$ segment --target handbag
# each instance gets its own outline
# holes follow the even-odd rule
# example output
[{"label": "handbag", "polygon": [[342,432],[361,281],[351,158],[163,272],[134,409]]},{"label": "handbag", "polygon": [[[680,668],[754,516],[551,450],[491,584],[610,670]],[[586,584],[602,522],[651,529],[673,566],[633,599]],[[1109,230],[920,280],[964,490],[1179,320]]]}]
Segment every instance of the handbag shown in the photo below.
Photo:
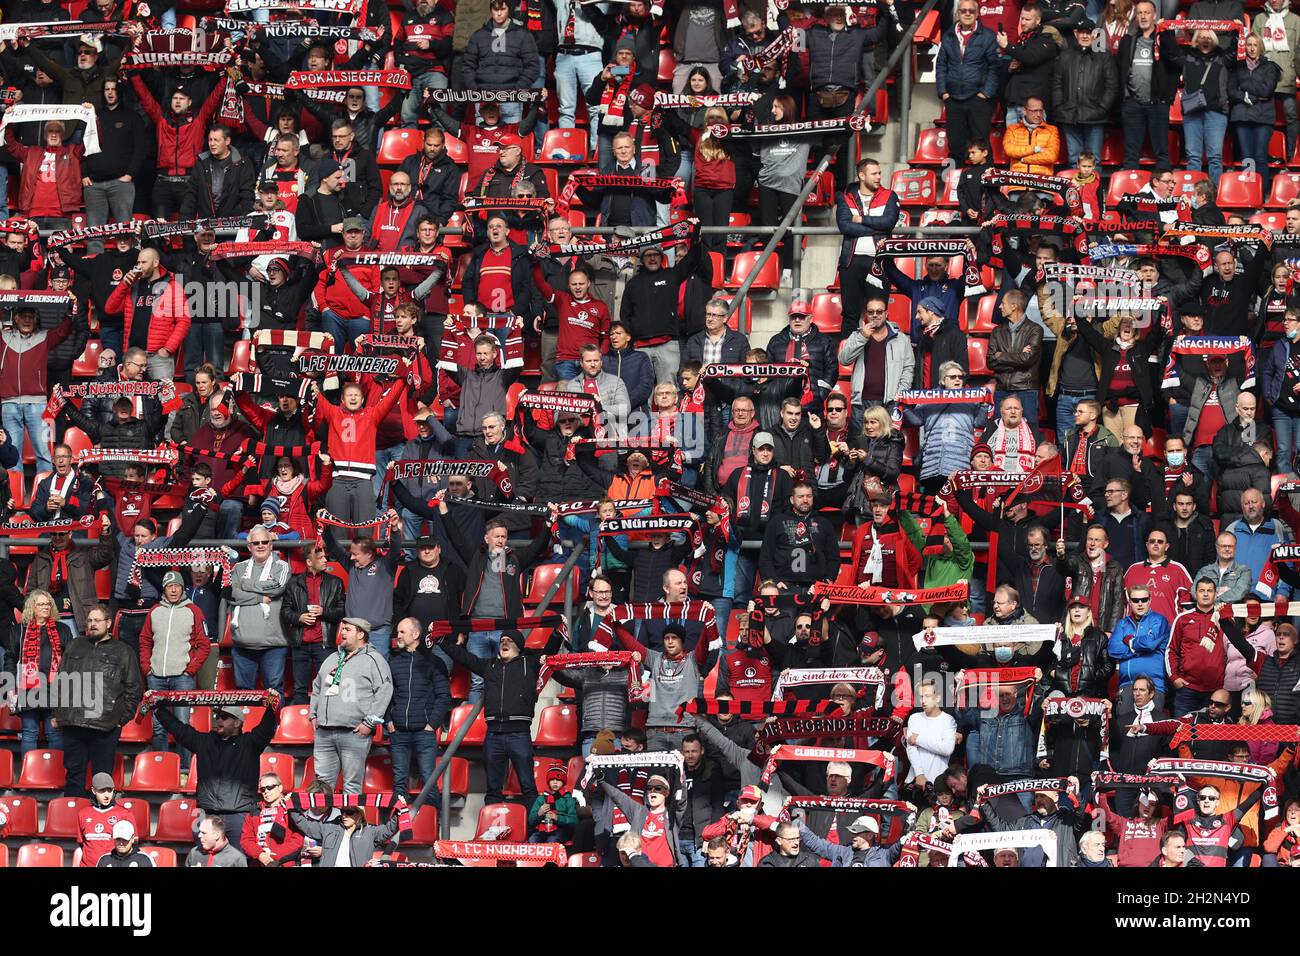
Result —
[{"label": "handbag", "polygon": [[850,91],[846,88],[834,86],[818,89],[815,93],[819,106],[823,109],[838,109],[842,107],[848,102]]},{"label": "handbag", "polygon": [[1207,64],[1200,82],[1200,87],[1195,91],[1189,94],[1184,92],[1181,102],[1183,115],[1199,112],[1208,106],[1208,99],[1204,91],[1204,85],[1213,66],[1213,62]]}]

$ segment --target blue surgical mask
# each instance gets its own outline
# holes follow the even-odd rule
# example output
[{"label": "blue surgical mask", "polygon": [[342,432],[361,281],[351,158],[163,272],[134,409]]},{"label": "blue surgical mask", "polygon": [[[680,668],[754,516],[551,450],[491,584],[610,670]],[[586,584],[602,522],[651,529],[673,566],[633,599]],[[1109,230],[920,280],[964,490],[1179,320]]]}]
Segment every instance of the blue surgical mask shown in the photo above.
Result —
[{"label": "blue surgical mask", "polygon": [[1300,328],[1295,330],[1289,330],[1285,332],[1286,338],[1289,340],[1293,341],[1300,337]]},{"label": "blue surgical mask", "polygon": [[1186,460],[1185,452],[1171,452],[1166,453],[1166,460],[1168,465],[1172,467],[1179,467],[1183,466]]},{"label": "blue surgical mask", "polygon": [[996,647],[994,651],[995,660],[999,663],[1007,663],[1012,659],[1013,651],[1012,647]]}]

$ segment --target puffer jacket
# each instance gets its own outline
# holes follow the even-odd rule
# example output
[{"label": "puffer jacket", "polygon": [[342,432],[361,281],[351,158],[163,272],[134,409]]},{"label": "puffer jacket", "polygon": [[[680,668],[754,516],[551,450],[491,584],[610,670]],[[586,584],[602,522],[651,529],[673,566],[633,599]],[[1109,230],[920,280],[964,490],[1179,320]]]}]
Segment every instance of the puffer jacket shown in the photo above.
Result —
[{"label": "puffer jacket", "polygon": [[421,643],[416,651],[394,650],[389,659],[393,688],[386,719],[400,731],[421,731],[427,726],[437,729],[442,726],[451,710],[451,698],[448,676],[442,661]]},{"label": "puffer jacket", "polygon": [[[1113,630],[1127,603],[1123,585],[1124,569],[1114,560],[1107,555],[1101,582],[1102,591],[1095,622],[1102,630]],[[1058,573],[1072,582],[1072,595],[1076,597],[1090,597],[1092,589],[1092,573],[1085,555],[1080,552],[1067,554],[1056,562]]]},{"label": "puffer jacket", "polygon": [[490,23],[471,36],[464,53],[462,78],[465,89],[504,87],[531,87],[538,76],[538,54],[537,45],[530,31],[509,21],[503,35],[497,38]]},{"label": "puffer jacket", "polygon": [[1269,694],[1272,700],[1272,708],[1275,724],[1300,724],[1300,693],[1294,689],[1300,686],[1300,654],[1293,651],[1288,658],[1282,659],[1275,652],[1263,660],[1255,682],[1257,688]]},{"label": "puffer jacket", "polygon": [[944,31],[936,64],[936,92],[941,99],[946,94],[959,101],[981,94],[990,99],[996,95],[1000,73],[999,53],[995,33],[981,24],[977,24],[975,32],[967,42],[964,57],[954,28]]},{"label": "puffer jacket", "polygon": [[1281,69],[1274,61],[1264,58],[1252,71],[1244,61],[1235,64],[1229,74],[1227,82],[1227,97],[1230,104],[1229,120],[1233,123],[1259,123],[1271,125],[1275,122],[1274,105],[1274,93],[1280,81]]},{"label": "puffer jacket", "polygon": [[974,445],[974,434],[987,423],[990,413],[989,405],[983,402],[966,404],[943,404],[923,406],[908,406],[904,408],[904,419],[910,425],[922,428],[922,466],[920,476],[923,480],[934,476],[949,474],[969,468],[971,451]]},{"label": "puffer jacket", "polygon": [[1076,645],[1064,636],[1059,636],[1055,646],[1056,661],[1047,674],[1048,691],[1062,691],[1066,696],[1105,697],[1106,685],[1115,668],[1115,663],[1107,654],[1107,640],[1103,631],[1098,627],[1090,626],[1085,631]]},{"label": "puffer jacket", "polygon": [[1003,147],[1010,162],[1010,171],[1052,176],[1057,164],[1061,162],[1061,136],[1056,126],[1044,123],[1031,129],[1022,122],[1007,127],[1004,137]]},{"label": "puffer jacket", "polygon": [[182,286],[170,272],[160,265],[154,280],[147,281],[142,278],[133,283],[121,282],[109,297],[105,307],[106,314],[123,316],[123,341],[129,343],[135,314],[135,301],[142,296],[152,297],[151,316],[146,341],[146,350],[152,354],[164,348],[174,356],[183,343],[191,322],[185,293]]},{"label": "puffer jacket", "polygon": [[805,30],[805,43],[808,56],[809,89],[815,91],[827,86],[838,86],[853,90],[857,90],[863,79],[862,65],[864,51],[872,47],[888,34],[898,29],[894,7],[878,7],[877,23],[871,28],[848,28],[836,31],[825,25],[819,24]]},{"label": "puffer jacket", "polygon": [[74,639],[64,651],[59,674],[80,675],[83,680],[103,679],[102,707],[69,706],[56,709],[56,717],[61,727],[74,726],[100,731],[110,731],[122,726],[134,718],[142,696],[142,682],[136,656],[128,644],[111,637],[95,643],[83,636]]},{"label": "puffer jacket", "polygon": [[1158,691],[1164,691],[1166,686],[1164,653],[1170,638],[1170,622],[1157,612],[1149,612],[1140,619],[1136,619],[1129,615],[1122,618],[1115,624],[1107,649],[1109,656],[1117,662],[1121,688],[1128,685],[1138,677],[1149,677]]},{"label": "puffer jacket", "polygon": [[606,729],[618,729],[626,726],[629,714],[627,668],[610,668],[608,672],[603,668],[592,668],[580,668],[556,671],[552,676],[559,684],[579,690],[581,719],[580,731],[583,735],[594,734]]},{"label": "puffer jacket", "polygon": [[[812,326],[802,338],[802,344],[806,347],[809,366],[809,386],[820,403],[835,384],[838,378],[837,341],[832,337],[822,332],[816,326]],[[769,339],[766,350],[770,361],[776,363],[791,361],[798,362],[801,356],[800,342],[796,340],[787,326]],[[794,355],[788,360],[786,355]]]},{"label": "puffer jacket", "polygon": [[1062,52],[1053,74],[1052,99],[1054,110],[1051,120],[1056,124],[1100,124],[1110,121],[1110,114],[1119,94],[1119,80],[1117,66],[1113,55],[1081,49],[1076,42],[1070,42]]}]

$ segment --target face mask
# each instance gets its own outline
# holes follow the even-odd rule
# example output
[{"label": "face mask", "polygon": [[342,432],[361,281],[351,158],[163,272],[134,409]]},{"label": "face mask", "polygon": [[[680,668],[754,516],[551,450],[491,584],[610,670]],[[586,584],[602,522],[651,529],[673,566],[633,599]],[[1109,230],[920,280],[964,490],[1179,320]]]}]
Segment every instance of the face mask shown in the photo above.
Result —
[{"label": "face mask", "polygon": [[1293,341],[1300,337],[1300,329],[1295,330],[1289,330],[1285,333],[1287,339]]},{"label": "face mask", "polygon": [[1180,467],[1184,465],[1186,457],[1184,452],[1168,452],[1166,456],[1167,463],[1172,467]]},{"label": "face mask", "polygon": [[999,663],[1007,663],[1012,659],[1013,649],[1009,647],[997,647],[994,651],[995,660]]}]

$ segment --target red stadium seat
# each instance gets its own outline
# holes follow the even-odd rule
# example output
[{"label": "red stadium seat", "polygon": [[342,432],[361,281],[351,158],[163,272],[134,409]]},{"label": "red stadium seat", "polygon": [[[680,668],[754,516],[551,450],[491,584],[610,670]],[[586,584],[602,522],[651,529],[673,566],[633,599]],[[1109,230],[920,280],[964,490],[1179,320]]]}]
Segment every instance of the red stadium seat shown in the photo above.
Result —
[{"label": "red stadium seat", "polygon": [[[561,564],[551,563],[537,566],[533,571],[526,595],[523,602],[526,607],[536,607],[557,579],[562,568]],[[575,599],[578,599],[580,583],[577,574],[569,574],[568,583]],[[559,607],[563,602],[563,590],[559,589],[552,601],[552,606]]]},{"label": "red stadium seat", "polygon": [[442,779],[442,784],[449,789],[454,804],[458,801],[462,806],[470,790],[469,777],[469,762],[463,757],[453,757],[449,766]]},{"label": "red stadium seat", "polygon": [[385,754],[371,754],[367,757],[362,787],[363,793],[390,793],[393,789],[393,773],[391,756]]},{"label": "red stadium seat", "polygon": [[1113,208],[1124,196],[1139,192],[1150,181],[1150,172],[1138,170],[1119,170],[1111,174],[1105,205],[1109,208]]},{"label": "red stadium seat", "polygon": [[265,752],[260,756],[259,767],[259,774],[263,775],[271,773],[278,774],[287,792],[294,789],[296,782],[295,776],[296,770],[294,757],[283,753]]},{"label": "red stadium seat", "polygon": [[75,458],[82,450],[87,450],[93,447],[93,442],[83,430],[74,426],[67,429],[64,434],[63,443],[70,447]]},{"label": "red stadium seat", "polygon": [[176,851],[168,847],[140,847],[140,851],[150,858],[156,868],[175,868],[179,865]]},{"label": "red stadium seat", "polygon": [[552,165],[557,167],[586,165],[588,160],[589,134],[585,128],[550,128],[544,136],[538,163]]},{"label": "red stadium seat", "polygon": [[576,707],[565,704],[558,704],[543,708],[539,718],[534,744],[540,747],[571,747],[577,744],[578,714]]},{"label": "red stadium seat", "polygon": [[[728,327],[734,331],[738,331],[748,335],[752,328],[752,318],[753,304],[751,299],[746,295],[743,306],[730,313],[727,322]],[[734,300],[735,296],[724,292],[715,292],[714,297],[729,304]]]},{"label": "red stadium seat", "polygon": [[534,785],[539,793],[544,792],[547,787],[547,774],[551,767],[565,767],[565,762],[556,758],[542,757],[536,757],[533,761],[533,767]]},{"label": "red stadium seat", "polygon": [[12,837],[38,836],[38,803],[34,797],[12,796],[0,799],[2,805],[8,817],[8,827],[5,835]]},{"label": "red stadium seat", "polygon": [[587,853],[575,853],[570,855],[568,861],[568,867],[573,868],[596,868],[602,865],[599,855],[593,852]]},{"label": "red stadium seat", "polygon": [[0,753],[0,789],[8,789],[13,787],[14,781],[13,770],[14,772],[14,751],[2,750]]},{"label": "red stadium seat", "polygon": [[57,845],[46,843],[30,843],[22,846],[18,852],[16,866],[22,868],[62,868],[64,864],[64,850]]},{"label": "red stadium seat", "polygon": [[[759,292],[774,292],[779,288],[781,272],[778,258],[774,255],[769,257],[748,289],[750,295]],[[735,257],[730,277],[724,282],[725,289],[738,290],[752,271],[762,252],[743,252]]]},{"label": "red stadium seat", "polygon": [[988,339],[970,338],[968,342],[968,352],[969,372],[970,376],[989,376],[993,374],[987,365]]},{"label": "red stadium seat", "polygon": [[935,167],[942,167],[949,157],[946,130],[942,128],[926,128],[919,131],[916,149],[913,156],[909,161],[910,166]]},{"label": "red stadium seat", "polygon": [[152,717],[148,715],[135,717],[124,726],[119,739],[121,743],[145,744],[151,742],[152,732]]},{"label": "red stadium seat", "polygon": [[136,755],[133,766],[132,777],[128,788],[130,792],[153,793],[173,793],[180,790],[180,759],[178,753],[172,752],[147,751]]},{"label": "red stadium seat", "polygon": [[156,827],[151,839],[158,841],[192,844],[194,840],[193,829],[193,821],[200,813],[199,808],[192,798],[176,798],[164,802],[159,806]]},{"label": "red stadium seat", "polygon": [[138,834],[142,840],[150,833],[150,809],[149,804],[146,800],[138,798],[119,799],[120,805],[131,814]]},{"label": "red stadium seat", "polygon": [[250,372],[251,368],[250,360],[251,348],[251,340],[241,339],[234,342],[231,361],[228,370],[228,375]]},{"label": "red stadium seat", "polygon": [[[468,164],[469,158],[468,145],[461,139],[448,133],[444,132],[444,143],[447,154],[453,163],[463,166]],[[423,137],[421,137],[421,147],[423,144]]]},{"label": "red stadium seat", "polygon": [[102,346],[100,340],[94,339],[88,341],[82,354],[73,362],[72,376],[79,378],[94,378],[99,374],[98,361]]},{"label": "red stadium seat", "polygon": [[85,798],[71,798],[61,797],[50,801],[47,805],[45,823],[40,835],[50,839],[76,839],[79,831],[79,817],[82,810],[89,806],[89,800]]},{"label": "red stadium seat", "polygon": [[933,206],[937,198],[937,186],[935,172],[930,169],[902,169],[894,172],[890,181],[890,189],[896,193],[902,206],[922,208]]},{"label": "red stadium seat", "polygon": [[[10,712],[7,707],[0,707],[0,735],[5,736],[17,736],[21,730],[21,717]],[[8,751],[11,756],[10,758],[12,762],[13,751]]]},{"label": "red stadium seat", "polygon": [[1285,171],[1275,174],[1268,199],[1266,206],[1273,208],[1284,209],[1292,202],[1300,197],[1300,173]]},{"label": "red stadium seat", "polygon": [[1184,170],[1177,170],[1172,173],[1175,181],[1174,196],[1178,198],[1190,197],[1196,184],[1209,179],[1208,174],[1202,171]]},{"label": "red stadium seat", "polygon": [[815,294],[811,303],[813,323],[822,333],[838,336],[840,331],[842,318],[842,299],[839,293],[824,292]]},{"label": "red stadium seat", "polygon": [[401,846],[430,846],[439,838],[439,830],[438,809],[430,804],[420,808],[412,820],[412,831],[410,837],[403,840]]},{"label": "red stadium seat", "polygon": [[65,773],[62,752],[53,750],[31,750],[23,757],[21,770],[17,783],[16,790],[63,790],[65,783]]},{"label": "red stadium seat", "polygon": [[660,84],[670,84],[672,81],[677,62],[671,46],[666,45],[661,48],[659,60],[658,73],[657,79]]},{"label": "red stadium seat", "polygon": [[1219,181],[1217,197],[1217,205],[1224,209],[1255,209],[1263,205],[1262,186],[1262,177],[1253,171],[1237,172],[1228,172],[1224,171]]},{"label": "red stadium seat", "polygon": [[306,705],[291,705],[281,708],[279,723],[276,733],[272,739],[272,745],[311,745],[314,740],[314,731],[310,718],[310,707]]},{"label": "red stadium seat", "polygon": [[[440,732],[439,742],[445,744],[453,738],[470,713],[473,705],[467,704],[461,704],[454,708],[451,715],[449,728],[445,731]],[[463,741],[463,745],[470,746],[482,746],[486,735],[486,724],[481,710]]]},{"label": "red stadium seat", "polygon": [[987,335],[995,329],[993,319],[997,297],[994,293],[980,297],[977,307],[975,322],[966,329],[969,333]]},{"label": "red stadium seat", "polygon": [[1285,232],[1285,213],[1279,211],[1273,210],[1253,214],[1248,221],[1253,224],[1258,224],[1264,226],[1267,230]]},{"label": "red stadium seat", "polygon": [[397,167],[409,156],[420,150],[423,145],[423,133],[419,129],[401,128],[384,130],[375,160],[378,165]]},{"label": "red stadium seat", "polygon": [[[945,171],[936,201],[938,206],[949,207],[959,216],[957,190],[961,176],[962,169],[954,167]],[[926,225],[925,216],[938,210],[927,210],[922,219],[921,225]]]},{"label": "red stadium seat", "polygon": [[499,826],[509,827],[509,831],[497,839],[512,842],[521,842],[527,838],[527,811],[519,804],[500,803],[487,805],[480,809],[475,830],[475,839],[479,838],[489,829]]}]

